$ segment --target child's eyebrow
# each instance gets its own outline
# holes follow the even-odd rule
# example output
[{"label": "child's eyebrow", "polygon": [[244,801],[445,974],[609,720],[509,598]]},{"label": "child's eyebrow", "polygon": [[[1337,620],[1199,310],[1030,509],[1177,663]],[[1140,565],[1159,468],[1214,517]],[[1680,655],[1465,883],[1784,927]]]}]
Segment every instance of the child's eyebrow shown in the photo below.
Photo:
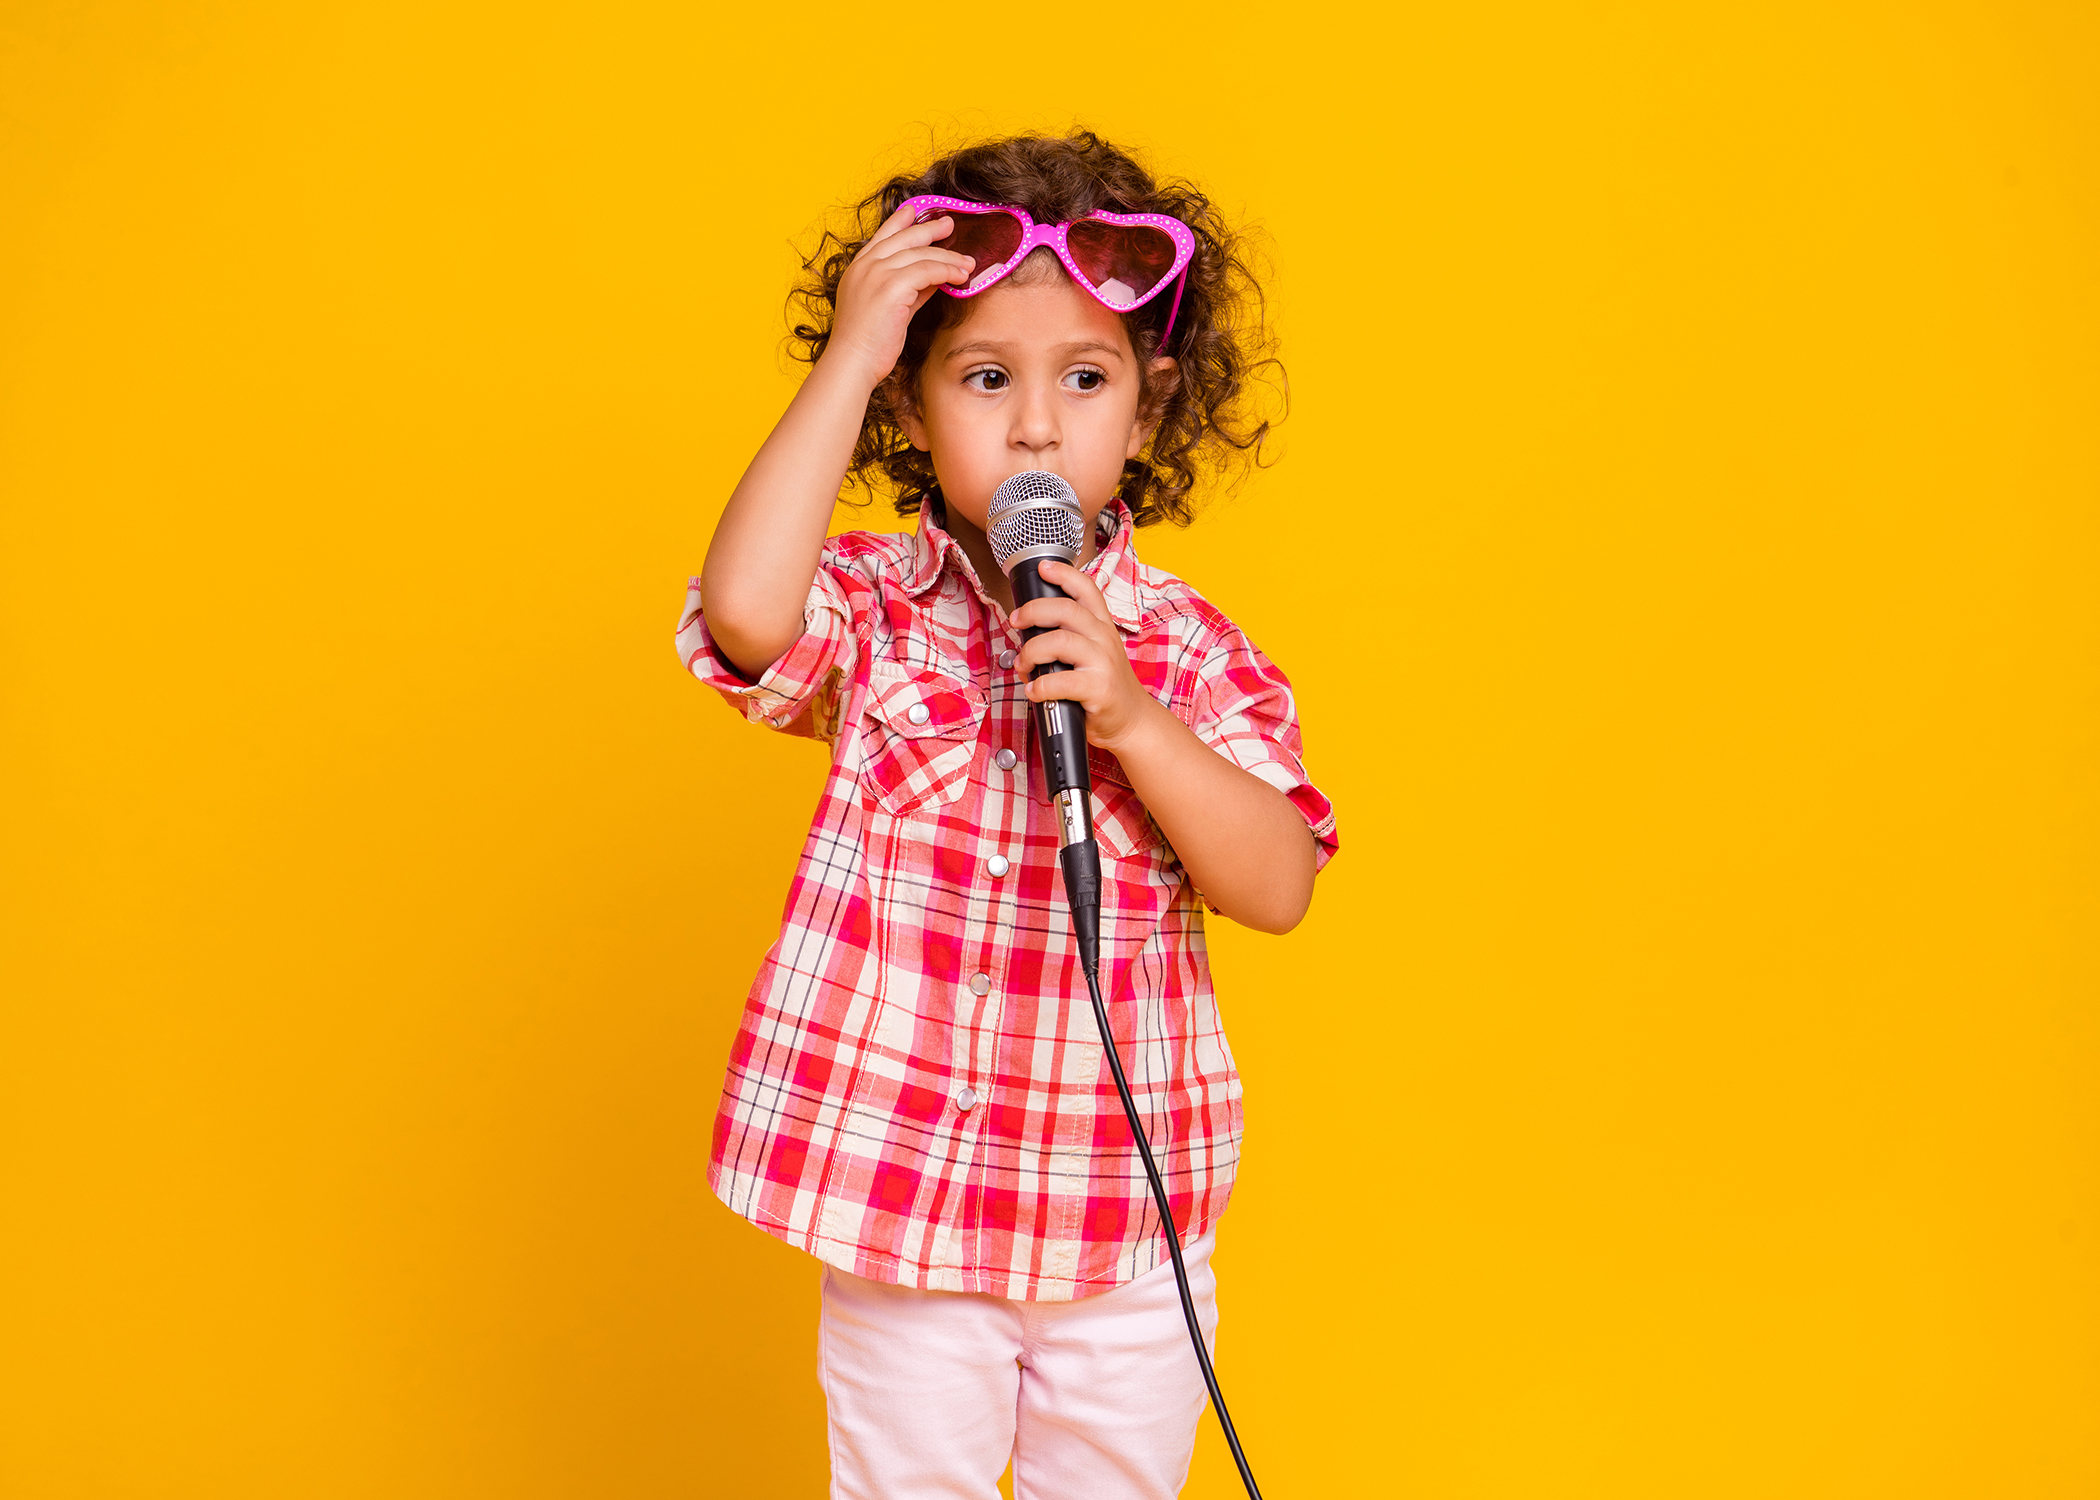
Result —
[{"label": "child's eyebrow", "polygon": [[[1053,346],[1051,352],[1067,358],[1080,354],[1091,353],[1104,354],[1121,359],[1125,352],[1114,344],[1104,340],[1090,339]],[[949,352],[948,359],[980,354],[1005,354],[1015,347],[1010,341],[978,340],[954,346]]]}]

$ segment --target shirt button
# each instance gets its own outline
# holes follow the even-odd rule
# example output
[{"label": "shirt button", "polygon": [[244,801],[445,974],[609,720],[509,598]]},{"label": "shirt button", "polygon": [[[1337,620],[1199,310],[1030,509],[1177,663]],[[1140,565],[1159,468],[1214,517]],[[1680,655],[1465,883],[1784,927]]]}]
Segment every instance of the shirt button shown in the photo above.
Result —
[{"label": "shirt button", "polygon": [[973,1109],[977,1101],[977,1095],[973,1088],[966,1085],[958,1091],[954,1097],[954,1102],[959,1112],[966,1113]]},{"label": "shirt button", "polygon": [[1002,652],[998,658],[1000,667],[1004,669],[1012,669],[1018,653],[1010,649]]},{"label": "shirt button", "polygon": [[975,995],[982,996],[988,994],[991,984],[989,976],[981,972],[972,976],[969,982],[969,988]]},{"label": "shirt button", "polygon": [[931,716],[929,708],[923,703],[912,704],[906,716],[913,725],[922,725],[927,723]]},{"label": "shirt button", "polygon": [[1002,856],[995,855],[987,861],[987,869],[993,877],[1003,877],[1008,871],[1010,867],[1008,860]]},{"label": "shirt button", "polygon": [[995,755],[995,763],[1000,770],[1012,770],[1017,762],[1017,755],[1010,749],[1002,749]]}]

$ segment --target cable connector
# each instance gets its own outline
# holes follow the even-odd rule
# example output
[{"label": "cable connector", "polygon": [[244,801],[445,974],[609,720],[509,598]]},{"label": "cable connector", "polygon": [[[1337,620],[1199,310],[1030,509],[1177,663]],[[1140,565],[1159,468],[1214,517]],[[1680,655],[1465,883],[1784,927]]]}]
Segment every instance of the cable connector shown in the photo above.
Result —
[{"label": "cable connector", "polygon": [[1083,971],[1090,975],[1098,975],[1099,955],[1101,888],[1101,868],[1098,841],[1089,837],[1061,847],[1059,858]]}]

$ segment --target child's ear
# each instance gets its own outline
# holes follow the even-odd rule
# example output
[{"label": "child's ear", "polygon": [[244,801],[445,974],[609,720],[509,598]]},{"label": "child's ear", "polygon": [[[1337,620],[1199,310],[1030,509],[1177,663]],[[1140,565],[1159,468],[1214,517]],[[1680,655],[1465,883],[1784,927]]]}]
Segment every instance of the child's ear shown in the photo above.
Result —
[{"label": "child's ear", "polygon": [[1164,413],[1165,407],[1179,388],[1178,363],[1170,357],[1162,356],[1151,361],[1147,368],[1147,390],[1137,412],[1125,458],[1135,459],[1150,439]]},{"label": "child's ear", "polygon": [[918,408],[914,381],[900,378],[894,370],[880,388],[884,401],[903,433],[914,448],[922,452],[930,451],[930,443]]}]

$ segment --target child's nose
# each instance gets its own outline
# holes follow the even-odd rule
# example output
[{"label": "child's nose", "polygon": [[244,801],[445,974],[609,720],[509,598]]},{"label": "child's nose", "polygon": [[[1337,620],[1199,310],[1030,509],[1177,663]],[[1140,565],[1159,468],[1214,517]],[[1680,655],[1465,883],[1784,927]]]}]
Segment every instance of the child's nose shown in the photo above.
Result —
[{"label": "child's nose", "polygon": [[1055,402],[1047,392],[1031,389],[1013,408],[1012,442],[1017,447],[1036,452],[1057,446],[1059,438],[1058,415]]}]

